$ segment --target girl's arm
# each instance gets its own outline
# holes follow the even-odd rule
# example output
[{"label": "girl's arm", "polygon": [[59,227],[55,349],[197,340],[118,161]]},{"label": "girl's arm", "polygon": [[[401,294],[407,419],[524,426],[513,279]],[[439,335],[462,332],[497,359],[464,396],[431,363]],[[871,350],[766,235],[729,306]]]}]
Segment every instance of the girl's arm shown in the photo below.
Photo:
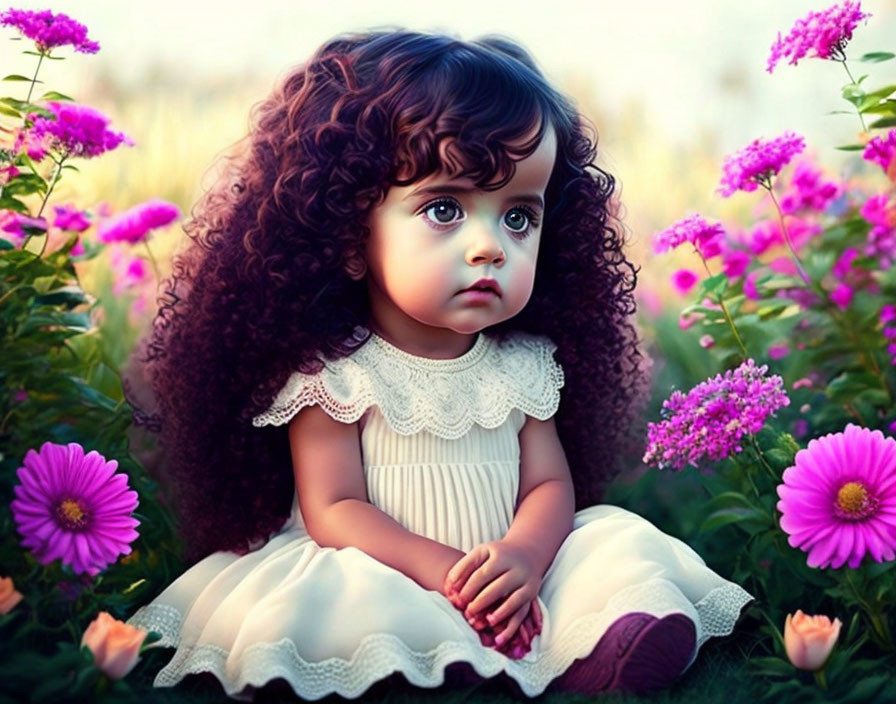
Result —
[{"label": "girl's arm", "polygon": [[409,531],[388,515],[369,503],[363,469],[358,423],[342,423],[330,417],[318,406],[308,406],[299,411],[289,424],[289,434],[296,486],[303,519],[309,534],[319,545],[337,548],[353,546],[408,576],[426,589],[444,592],[445,574],[465,553]]}]

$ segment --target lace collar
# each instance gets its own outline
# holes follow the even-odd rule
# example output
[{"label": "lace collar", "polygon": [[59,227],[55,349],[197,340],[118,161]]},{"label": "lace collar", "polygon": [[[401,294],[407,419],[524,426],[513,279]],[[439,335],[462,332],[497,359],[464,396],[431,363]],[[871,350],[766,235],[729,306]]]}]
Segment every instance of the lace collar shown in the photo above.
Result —
[{"label": "lace collar", "polygon": [[327,362],[321,371],[312,375],[295,372],[280,391],[269,409],[253,419],[254,426],[279,425],[287,422],[304,406],[318,404],[333,418],[342,422],[355,422],[373,405],[377,406],[392,430],[405,436],[425,430],[445,439],[459,439],[475,423],[485,428],[493,428],[502,424],[514,408],[543,421],[556,413],[564,380],[562,370],[552,356],[556,346],[547,337],[518,332],[501,341],[480,333],[472,348],[457,358],[435,359],[414,355],[401,350],[375,334],[350,356]]}]

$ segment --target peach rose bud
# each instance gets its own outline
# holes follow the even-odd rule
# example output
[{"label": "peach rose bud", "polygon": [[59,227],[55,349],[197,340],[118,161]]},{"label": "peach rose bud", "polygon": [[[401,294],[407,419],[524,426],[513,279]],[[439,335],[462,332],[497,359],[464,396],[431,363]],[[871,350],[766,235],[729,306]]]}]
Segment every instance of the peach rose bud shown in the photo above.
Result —
[{"label": "peach rose bud", "polygon": [[23,595],[14,588],[13,580],[9,577],[0,578],[0,614],[7,614],[22,600]]},{"label": "peach rose bud", "polygon": [[821,669],[832,650],[839,636],[841,621],[835,617],[833,624],[827,616],[820,615],[808,616],[798,609],[794,615],[788,614],[785,622],[784,641],[788,658],[795,667],[810,671],[815,671]]},{"label": "peach rose bud", "polygon": [[86,645],[92,652],[96,666],[109,677],[116,680],[125,677],[138,661],[141,646],[148,632],[115,619],[108,612],[101,612],[89,625],[82,637],[81,646]]}]

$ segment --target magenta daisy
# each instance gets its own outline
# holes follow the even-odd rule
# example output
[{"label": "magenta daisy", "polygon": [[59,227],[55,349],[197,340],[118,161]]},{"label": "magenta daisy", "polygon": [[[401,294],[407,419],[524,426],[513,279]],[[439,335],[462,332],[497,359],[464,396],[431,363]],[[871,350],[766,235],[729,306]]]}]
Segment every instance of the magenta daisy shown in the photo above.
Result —
[{"label": "magenta daisy", "polygon": [[68,156],[94,157],[114,149],[123,143],[129,146],[134,144],[125,134],[108,129],[109,119],[97,110],[88,106],[71,103],[49,102],[46,107],[56,118],[49,118],[35,114],[28,115],[34,124],[29,133],[30,137]]},{"label": "magenta daisy", "polygon": [[154,199],[137,205],[122,213],[101,223],[98,232],[98,240],[106,242],[128,242],[135,243],[145,239],[151,230],[168,225],[180,216],[177,206],[165,201]]},{"label": "magenta daisy", "polygon": [[45,442],[38,452],[30,449],[17,473],[20,484],[14,487],[16,499],[11,502],[12,513],[20,534],[24,537],[21,546],[29,548],[39,563],[48,564],[59,557],[76,572],[94,576],[117,559],[119,555],[131,553],[130,543],[139,536],[134,529],[139,523],[131,514],[138,504],[136,492],[129,489],[126,474],[115,472],[118,465],[116,460],[107,461],[96,450],[86,454],[79,443],[64,445]]},{"label": "magenta daisy", "polygon": [[807,448],[796,453],[794,466],[785,470],[782,484],[777,487],[781,529],[789,535],[788,543],[808,553],[807,564],[812,567],[840,567],[845,563],[855,569],[868,553],[877,562],[896,558],[896,441],[880,432],[850,424],[842,432],[829,434],[809,441]]},{"label": "magenta daisy", "polygon": [[789,64],[794,65],[805,56],[845,61],[845,45],[852,37],[852,33],[861,20],[871,16],[862,12],[860,2],[851,2],[847,0],[841,5],[835,5],[821,12],[810,12],[805,18],[797,20],[786,37],[782,39],[780,32],[772,47],[766,69],[770,74],[782,58],[790,57]]},{"label": "magenta daisy", "polygon": [[769,189],[772,176],[778,174],[783,167],[805,148],[804,137],[789,131],[778,137],[769,140],[757,139],[742,149],[727,157],[724,161],[720,192],[724,197],[728,197],[738,190],[754,191],[759,184]]},{"label": "magenta daisy", "polygon": [[720,460],[742,450],[740,443],[743,436],[759,432],[770,415],[790,402],[783,388],[783,379],[778,375],[764,376],[768,366],[757,367],[751,358],[735,368],[698,384],[686,394],[676,390],[663,404],[662,414],[664,418],[660,423],[648,423],[648,442],[643,461],[662,469],[669,468],[680,470],[689,464],[696,466],[701,459]]},{"label": "magenta daisy", "polygon": [[75,50],[82,53],[95,53],[99,51],[99,44],[87,38],[87,27],[62,13],[54,13],[48,10],[36,11],[10,9],[0,13],[0,25],[16,27],[26,38],[33,39],[40,53],[49,53],[53,48],[71,44]]}]

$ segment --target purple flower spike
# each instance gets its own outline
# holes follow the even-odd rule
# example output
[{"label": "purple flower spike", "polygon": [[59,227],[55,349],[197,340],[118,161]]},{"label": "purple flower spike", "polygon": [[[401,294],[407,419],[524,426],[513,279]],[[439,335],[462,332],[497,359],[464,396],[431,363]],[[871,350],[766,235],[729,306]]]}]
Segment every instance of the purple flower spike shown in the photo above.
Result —
[{"label": "purple flower spike", "polygon": [[100,48],[99,44],[87,38],[87,27],[62,13],[53,13],[49,10],[33,11],[10,9],[0,13],[0,25],[16,27],[24,36],[34,41],[39,52],[48,53],[54,48],[71,44],[75,50],[82,53],[97,53]]},{"label": "purple flower spike", "polygon": [[751,358],[735,368],[698,384],[686,395],[677,390],[664,402],[662,413],[665,419],[658,423],[648,423],[648,444],[643,460],[648,465],[679,470],[688,465],[696,466],[701,459],[720,460],[741,449],[740,441],[744,435],[757,433],[763,426],[767,417],[790,402],[783,388],[783,379],[776,375],[766,377],[767,366],[756,367]]},{"label": "purple flower spike", "polygon": [[896,558],[896,440],[884,436],[882,432],[848,424],[844,431],[823,436],[809,441],[807,448],[797,452],[794,466],[785,470],[782,484],[777,487],[778,497],[777,509],[781,513],[780,526],[789,536],[788,543],[808,553],[807,563],[810,567],[839,568],[845,563],[854,570],[868,554],[878,563]]},{"label": "purple flower spike", "polygon": [[68,156],[94,157],[116,148],[123,143],[129,146],[134,144],[125,134],[108,130],[109,119],[97,110],[88,106],[69,103],[49,102],[47,109],[55,115],[55,119],[33,114],[29,116],[34,124],[30,131],[31,138],[44,142],[52,149],[58,150]]},{"label": "purple flower spike", "polygon": [[177,206],[162,200],[154,199],[133,207],[117,216],[104,221],[100,225],[98,233],[98,240],[106,242],[127,242],[134,243],[144,240],[151,230],[168,225],[180,216]]},{"label": "purple flower spike", "polygon": [[845,60],[845,45],[852,37],[852,33],[860,21],[872,16],[861,11],[860,2],[851,2],[847,0],[841,5],[835,5],[821,12],[810,12],[805,18],[797,20],[786,37],[782,39],[780,33],[772,46],[766,69],[770,74],[781,59],[790,56],[790,65],[796,65],[800,59],[806,56],[828,59]]},{"label": "purple flower spike", "polygon": [[771,177],[775,175],[799,153],[805,149],[805,142],[803,137],[792,132],[787,132],[776,138],[768,140],[756,139],[747,146],[726,158],[723,167],[722,188],[718,189],[722,196],[728,197],[738,190],[748,192],[756,190],[758,185],[770,182]]},{"label": "purple flower spike", "polygon": [[29,450],[17,472],[20,484],[14,487],[15,498],[10,505],[20,534],[25,537],[21,545],[30,549],[40,564],[48,564],[59,558],[76,572],[95,576],[122,555],[131,553],[130,543],[139,536],[135,529],[139,521],[130,515],[138,506],[137,493],[129,488],[126,474],[116,472],[118,464],[115,460],[108,461],[95,451],[85,454],[81,445],[74,443],[63,445],[47,442],[42,445],[39,452]]}]

